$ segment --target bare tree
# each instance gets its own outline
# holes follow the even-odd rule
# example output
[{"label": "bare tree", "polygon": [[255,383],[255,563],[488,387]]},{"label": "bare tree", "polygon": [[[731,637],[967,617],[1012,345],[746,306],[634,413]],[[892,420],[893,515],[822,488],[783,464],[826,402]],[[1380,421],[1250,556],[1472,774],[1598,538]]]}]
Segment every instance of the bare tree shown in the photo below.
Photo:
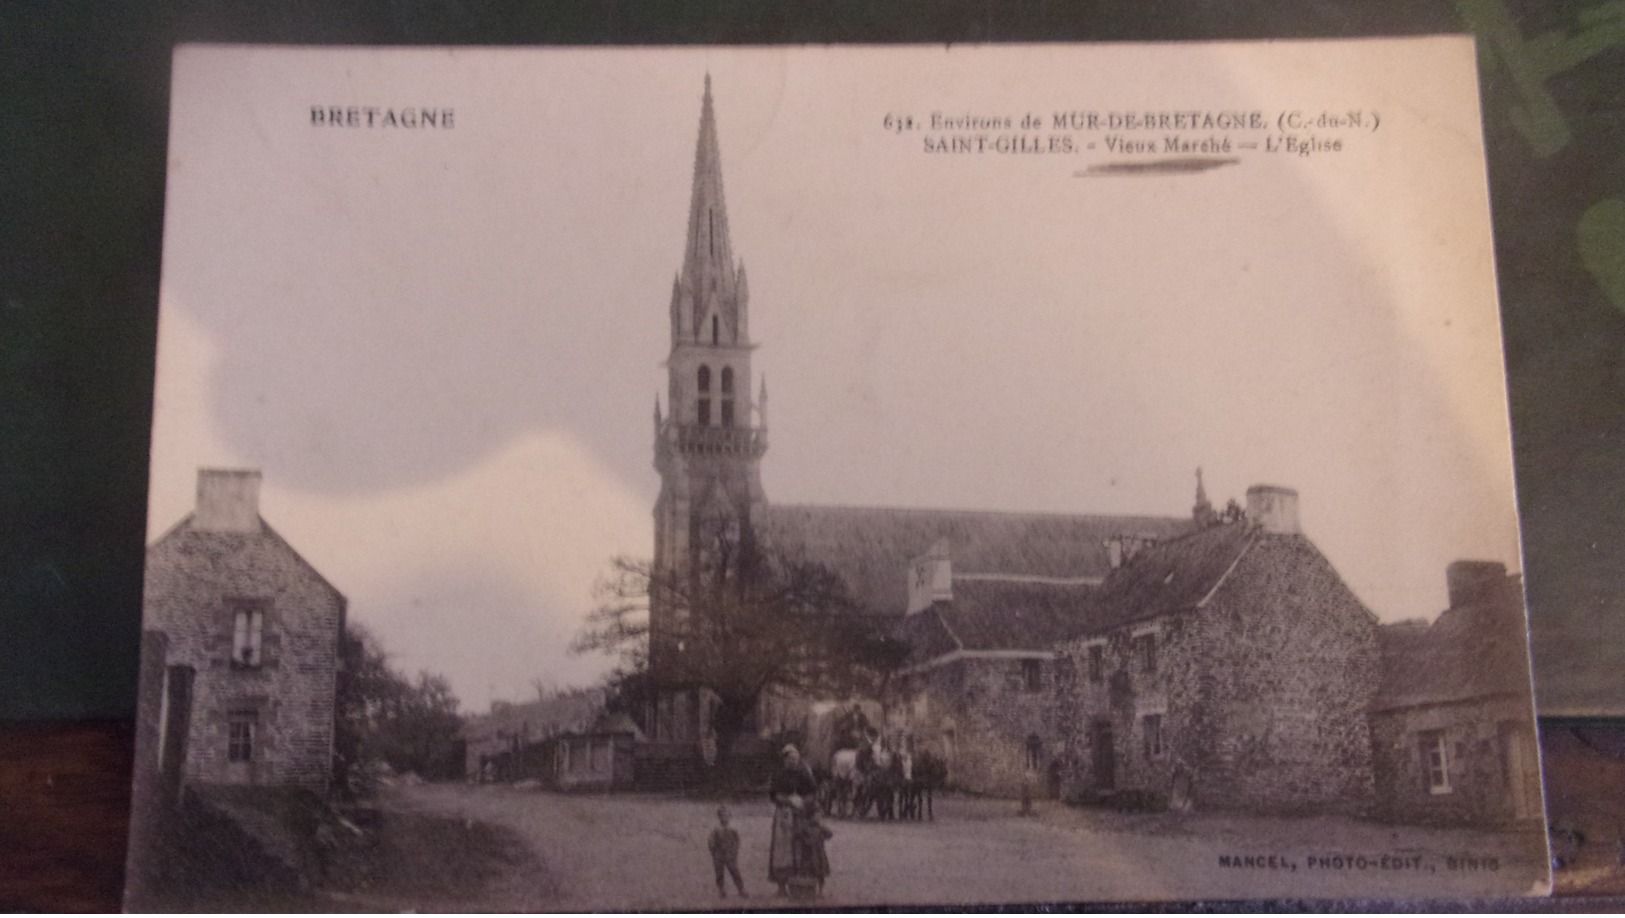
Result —
[{"label": "bare tree", "polygon": [[648,697],[688,689],[708,689],[719,702],[713,719],[720,766],[726,764],[735,738],[742,732],[763,693],[771,689],[804,695],[843,694],[874,688],[902,658],[904,649],[887,635],[884,624],[859,612],[841,577],[823,565],[759,549],[722,526],[688,569],[666,570],[648,561],[619,557],[597,587],[599,604],[590,614],[571,648],[575,651],[620,654],[622,695],[636,693]]}]

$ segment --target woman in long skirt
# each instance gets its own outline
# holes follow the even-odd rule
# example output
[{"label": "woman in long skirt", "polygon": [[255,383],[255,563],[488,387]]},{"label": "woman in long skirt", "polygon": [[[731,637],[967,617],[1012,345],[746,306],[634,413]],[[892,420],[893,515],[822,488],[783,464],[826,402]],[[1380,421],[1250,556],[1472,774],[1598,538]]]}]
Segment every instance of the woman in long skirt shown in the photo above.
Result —
[{"label": "woman in long skirt", "polygon": [[770,784],[770,798],[775,805],[770,842],[769,879],[776,884],[780,895],[786,895],[789,880],[801,872],[797,859],[797,832],[801,828],[802,812],[806,802],[814,798],[817,785],[810,769],[801,759],[799,752],[792,744],[783,748],[783,763]]}]

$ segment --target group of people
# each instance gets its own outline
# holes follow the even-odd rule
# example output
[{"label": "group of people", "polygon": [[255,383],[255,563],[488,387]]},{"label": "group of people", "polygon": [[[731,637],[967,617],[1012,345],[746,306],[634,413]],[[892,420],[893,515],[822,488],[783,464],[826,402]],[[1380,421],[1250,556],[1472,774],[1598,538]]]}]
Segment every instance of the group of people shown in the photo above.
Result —
[{"label": "group of people", "polygon": [[[782,751],[782,764],[770,784],[769,796],[774,805],[769,852],[769,880],[777,885],[778,895],[793,895],[799,898],[820,895],[830,870],[825,842],[834,834],[820,821],[817,804],[818,782],[794,745],[786,745]],[[731,827],[728,807],[718,809],[718,825],[712,832],[709,844],[719,896],[726,898],[726,880],[731,878],[740,896],[746,895],[737,860],[740,844],[738,832]]]}]

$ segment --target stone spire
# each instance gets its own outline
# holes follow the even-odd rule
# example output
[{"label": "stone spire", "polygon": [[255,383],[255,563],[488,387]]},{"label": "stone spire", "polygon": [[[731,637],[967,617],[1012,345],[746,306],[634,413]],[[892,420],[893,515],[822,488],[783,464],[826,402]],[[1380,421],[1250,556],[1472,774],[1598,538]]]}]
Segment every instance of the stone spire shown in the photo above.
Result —
[{"label": "stone spire", "polygon": [[709,74],[706,74],[705,84],[695,158],[687,239],[682,276],[683,283],[692,292],[704,295],[711,290],[713,279],[731,295],[735,282],[735,267],[733,263],[723,187],[720,152]]}]

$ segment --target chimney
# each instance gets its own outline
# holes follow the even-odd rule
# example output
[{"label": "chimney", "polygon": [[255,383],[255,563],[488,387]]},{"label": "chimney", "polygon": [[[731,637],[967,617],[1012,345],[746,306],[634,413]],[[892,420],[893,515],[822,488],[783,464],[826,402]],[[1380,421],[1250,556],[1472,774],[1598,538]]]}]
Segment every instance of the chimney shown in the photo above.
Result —
[{"label": "chimney", "polygon": [[907,614],[913,614],[928,608],[936,601],[952,601],[952,574],[947,539],[939,539],[925,556],[915,560],[910,566],[908,573],[908,601]]},{"label": "chimney", "polygon": [[258,500],[262,473],[256,470],[199,469],[196,507],[192,524],[193,530],[218,532],[257,532],[260,527]]},{"label": "chimney", "polygon": [[1247,489],[1247,518],[1262,528],[1265,533],[1301,535],[1298,513],[1298,495],[1296,490],[1279,486],[1258,484]]},{"label": "chimney", "polygon": [[1493,603],[1506,588],[1508,580],[1504,563],[1491,561],[1458,560],[1448,565],[1446,571],[1449,607],[1454,609],[1470,605]]}]

